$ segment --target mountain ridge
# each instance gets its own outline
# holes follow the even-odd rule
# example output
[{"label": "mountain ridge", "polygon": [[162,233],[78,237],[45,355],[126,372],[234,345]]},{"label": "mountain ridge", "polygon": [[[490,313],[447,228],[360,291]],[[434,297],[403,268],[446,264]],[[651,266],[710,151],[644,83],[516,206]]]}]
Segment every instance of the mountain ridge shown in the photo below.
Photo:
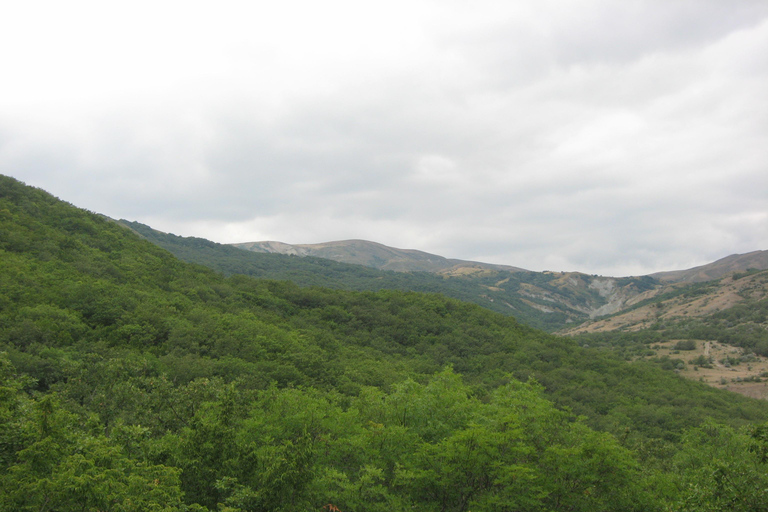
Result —
[{"label": "mountain ridge", "polygon": [[[227,244],[244,250],[256,252],[318,257],[340,262],[358,264],[383,270],[392,270],[400,272],[423,271],[449,275],[487,270],[503,270],[517,272],[533,272],[521,267],[450,258],[415,249],[399,249],[376,242],[358,239],[351,239],[310,244],[292,244],[276,241],[258,241]],[[656,272],[644,275],[627,277],[650,277],[666,283],[688,282],[693,283],[718,279],[729,273],[746,271],[751,269],[762,270],[768,269],[768,250],[757,250],[746,253],[729,255],[706,264],[684,269]],[[599,276],[612,279],[620,279],[615,276]],[[594,275],[576,271],[571,273]]]},{"label": "mountain ridge", "polygon": [[762,270],[768,269],[768,250],[758,250],[747,253],[730,255],[707,264],[694,267],[689,269],[658,272],[648,275],[663,282],[678,282],[699,283],[718,279],[730,273],[747,271],[751,269]]},{"label": "mountain ridge", "polygon": [[277,241],[265,241],[228,244],[238,248],[255,252],[275,253],[299,256],[311,256],[325,258],[344,263],[358,264],[381,270],[406,271],[423,271],[437,273],[463,272],[461,269],[527,271],[518,267],[465,260],[448,258],[416,249],[402,249],[389,246],[376,242],[359,239],[350,239],[311,244],[289,244]]},{"label": "mountain ridge", "polygon": [[[482,306],[495,312],[514,317],[525,324],[552,332],[597,316],[614,313],[633,301],[634,297],[657,287],[658,282],[650,278],[621,278],[601,277],[575,272],[536,272],[507,267],[497,268],[467,261],[438,272],[419,270],[398,271],[382,270],[357,263],[346,263],[312,255],[300,256],[286,244],[279,243],[263,244],[254,251],[243,250],[228,244],[221,244],[194,237],[182,237],[161,232],[136,222],[121,220],[119,222],[144,238],[164,248],[183,260],[208,266],[228,275],[243,274],[261,278],[293,281],[301,286],[322,286],[338,289],[373,291],[388,289],[438,293]],[[380,251],[388,251],[388,247],[372,242],[362,242],[356,247],[375,248]],[[393,249],[398,256],[416,254],[423,259],[433,255],[417,251],[399,253]],[[270,248],[289,249],[289,254],[259,251]],[[450,263],[447,258],[441,258],[443,268]],[[355,243],[346,242],[338,245],[348,248]]]},{"label": "mountain ridge", "polygon": [[[353,240],[295,245],[275,241],[240,244],[221,244],[193,237],[181,237],[161,232],[140,223],[122,220],[121,224],[186,261],[205,265],[230,275],[240,273],[262,278],[293,281],[302,286],[324,286],[338,289],[371,290],[392,289],[442,293],[516,318],[526,324],[552,332],[564,332],[587,321],[592,323],[601,318],[616,315],[684,283],[664,282],[650,276],[620,278],[572,272],[532,272],[515,267],[486,264],[446,258],[421,251],[392,248],[376,242]],[[754,256],[747,259],[730,257],[730,269],[756,264]],[[726,268],[719,260],[708,266],[714,268]],[[701,274],[702,267],[695,268],[694,272]],[[391,270],[377,269],[387,265]],[[409,266],[415,260],[418,264]]]}]

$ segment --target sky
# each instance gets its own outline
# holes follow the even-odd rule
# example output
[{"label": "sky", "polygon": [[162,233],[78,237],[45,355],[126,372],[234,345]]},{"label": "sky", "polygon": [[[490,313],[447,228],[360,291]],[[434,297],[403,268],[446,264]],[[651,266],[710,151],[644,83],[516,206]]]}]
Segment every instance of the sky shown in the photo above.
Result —
[{"label": "sky", "polygon": [[0,171],[76,205],[108,216],[142,222],[162,231],[227,243],[273,240],[296,244],[358,238],[463,259],[511,265],[532,270],[565,270],[619,276],[688,268],[732,254],[768,249],[768,3],[764,0],[482,0],[292,1],[25,1],[4,6],[0,24]]}]

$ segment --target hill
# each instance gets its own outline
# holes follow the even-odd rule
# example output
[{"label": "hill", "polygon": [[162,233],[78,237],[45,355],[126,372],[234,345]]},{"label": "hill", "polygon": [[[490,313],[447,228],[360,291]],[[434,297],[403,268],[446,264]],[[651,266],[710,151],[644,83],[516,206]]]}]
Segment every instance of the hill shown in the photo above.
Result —
[{"label": "hill", "polygon": [[[619,278],[590,275],[577,272],[531,272],[519,268],[449,259],[419,251],[398,249],[367,241],[350,240],[315,244],[292,245],[279,242],[254,242],[231,245],[240,248],[259,253],[286,254],[305,257],[312,256],[340,262],[353,263],[373,268],[388,268],[401,272],[419,270],[461,280],[463,293],[457,293],[450,280],[441,282],[435,281],[432,289],[463,300],[468,300],[502,313],[514,316],[523,322],[536,327],[567,334],[611,330],[637,313],[626,316],[613,316],[625,311],[635,311],[635,304],[645,303],[654,297],[675,294],[681,284],[712,281],[737,272],[768,269],[768,251],[756,251],[745,254],[735,254],[706,265],[684,270],[661,272],[639,277]],[[612,317],[603,324],[592,320],[602,317]],[[410,289],[419,290],[417,283],[410,283]]]},{"label": "hill", "polygon": [[[765,504],[759,490],[767,487],[761,422],[768,420],[768,403],[740,397],[687,380],[643,362],[628,363],[605,351],[580,347],[574,341],[535,330],[486,309],[437,295],[395,291],[361,292],[300,287],[291,283],[221,275],[205,267],[183,262],[116,223],[63,202],[42,191],[0,175],[0,483],[0,510],[271,510],[505,510],[702,510],[714,503]],[[722,479],[749,482],[745,488],[722,487]]]},{"label": "hill", "polygon": [[639,302],[626,310],[609,317],[588,322],[561,333],[576,336],[581,343],[617,351],[628,357],[672,358],[677,361],[677,371],[683,376],[753,397],[768,398],[768,270],[752,270],[747,272],[733,273],[719,279],[693,284],[679,283],[663,288],[663,292]]},{"label": "hill", "polygon": [[253,252],[272,253],[300,256],[310,256],[328,259],[342,263],[356,264],[378,269],[405,272],[419,271],[452,274],[488,270],[520,271],[524,270],[515,267],[452,259],[416,250],[395,248],[364,240],[345,240],[314,244],[304,244],[294,245],[273,241],[255,242],[231,244],[235,247]]},{"label": "hill", "polygon": [[746,254],[734,254],[718,260],[712,263],[685,270],[662,272],[652,274],[649,276],[664,282],[677,282],[696,283],[714,280],[735,272],[742,272],[753,269],[758,270],[764,270],[768,269],[768,251],[754,251]]},{"label": "hill", "polygon": [[628,308],[607,317],[586,322],[581,325],[562,331],[563,334],[573,334],[621,330],[626,331],[638,331],[649,328],[658,328],[659,323],[707,318],[718,315],[722,316],[724,312],[738,306],[744,307],[748,305],[754,308],[768,295],[768,271],[752,271],[741,273],[734,273],[722,278],[690,285],[683,283],[666,287],[646,296]]},{"label": "hill", "polygon": [[[496,312],[511,316],[528,325],[549,331],[558,330],[570,324],[578,324],[591,317],[613,313],[639,299],[641,294],[657,289],[661,285],[650,278],[616,278],[593,276],[575,272],[537,272],[466,262],[449,267],[438,273],[422,271],[384,271],[361,265],[337,262],[326,258],[243,250],[194,237],[182,237],[161,232],[139,223],[122,220],[120,222],[148,240],[164,248],[185,261],[202,264],[229,275],[242,274],[263,278],[289,280],[303,286],[322,286],[337,289],[377,291],[385,289],[440,293],[457,299],[474,303]],[[383,252],[400,250],[369,243],[356,246],[360,250],[374,246],[381,247]],[[459,261],[442,258],[434,255],[434,261]]]}]

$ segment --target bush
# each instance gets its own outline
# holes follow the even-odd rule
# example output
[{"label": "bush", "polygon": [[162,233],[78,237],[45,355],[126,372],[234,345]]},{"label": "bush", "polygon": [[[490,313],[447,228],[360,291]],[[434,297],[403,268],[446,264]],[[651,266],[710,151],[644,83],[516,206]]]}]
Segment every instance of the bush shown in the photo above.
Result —
[{"label": "bush", "polygon": [[689,362],[692,364],[700,367],[707,368],[713,368],[711,358],[708,358],[703,355],[700,355],[694,359]]},{"label": "bush", "polygon": [[681,350],[690,351],[696,349],[696,342],[693,340],[679,340],[673,347],[674,350]]}]

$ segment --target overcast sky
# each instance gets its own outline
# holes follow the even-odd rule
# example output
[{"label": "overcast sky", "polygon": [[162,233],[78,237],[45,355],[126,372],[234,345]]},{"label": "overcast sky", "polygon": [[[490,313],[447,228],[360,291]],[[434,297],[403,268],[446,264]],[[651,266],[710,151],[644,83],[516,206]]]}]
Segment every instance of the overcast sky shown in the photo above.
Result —
[{"label": "overcast sky", "polygon": [[0,22],[0,172],[44,189],[77,206],[110,216],[143,222],[159,230],[226,243],[265,240],[306,243],[357,238],[459,258],[507,264],[534,270],[573,270],[617,276],[693,267],[732,254],[768,248],[768,2],[764,0],[424,1],[129,1],[22,1],[5,4]]}]

